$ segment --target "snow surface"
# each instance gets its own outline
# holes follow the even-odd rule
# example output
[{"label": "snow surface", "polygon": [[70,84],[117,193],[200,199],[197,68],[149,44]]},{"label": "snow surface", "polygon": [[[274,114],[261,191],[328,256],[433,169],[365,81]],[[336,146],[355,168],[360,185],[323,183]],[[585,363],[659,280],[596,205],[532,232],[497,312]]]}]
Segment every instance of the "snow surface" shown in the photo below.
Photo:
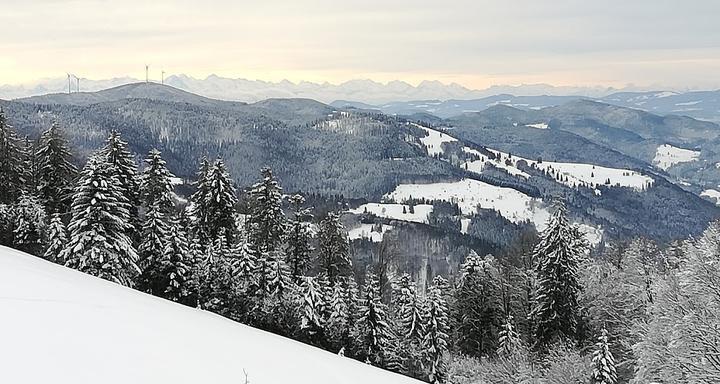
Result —
[{"label": "snow surface", "polygon": [[[543,171],[552,171],[556,181],[571,187],[582,185],[592,187],[603,185],[609,187],[628,187],[639,191],[653,183],[653,179],[631,170],[625,169],[604,167],[591,164],[544,161],[540,162],[488,148],[486,149],[496,155],[496,159],[491,160],[477,151],[469,148],[464,148],[464,152],[473,153],[482,157],[481,159],[464,163],[460,166],[472,172],[481,173],[488,164],[505,170],[512,175],[530,178],[529,174],[518,168],[518,162],[524,161],[527,165]],[[558,173],[562,176],[559,181],[557,177]],[[611,184],[605,184],[609,178]]]},{"label": "snow surface", "polygon": [[436,183],[428,184],[401,184],[392,192],[385,197],[397,202],[402,202],[412,198],[424,198],[430,200],[438,200],[457,203],[463,215],[473,215],[479,208],[496,210],[509,221],[517,223],[530,220],[540,230],[545,228],[549,213],[543,206],[541,200],[533,198],[511,188],[499,187],[472,179],[465,179],[457,182]]},{"label": "snow surface", "polygon": [[350,240],[361,239],[368,239],[372,242],[378,243],[382,241],[384,236],[386,232],[393,229],[395,227],[387,225],[383,225],[380,232],[375,231],[376,224],[366,224],[362,223],[357,227],[353,228],[348,231],[348,236]]},{"label": "snow surface", "polygon": [[[654,183],[653,179],[631,170],[625,169],[604,167],[592,164],[544,161],[540,162],[530,159],[510,154],[490,148],[485,148],[497,157],[491,160],[485,155],[474,149],[463,147],[464,152],[478,156],[481,159],[462,163],[461,167],[475,173],[481,173],[488,164],[492,164],[494,167],[503,169],[512,175],[528,178],[532,176],[519,169],[517,163],[522,160],[528,165],[544,171],[552,171],[556,181],[570,187],[580,186],[595,187],[602,185],[609,187],[627,187],[640,191]],[[435,153],[442,153],[442,147],[436,143],[441,139],[445,142],[458,141],[454,138],[443,133],[441,138],[438,131],[415,124],[429,133],[428,137],[422,139],[432,143],[430,147],[423,141],[431,155]],[[558,173],[563,176],[559,180],[557,177]],[[609,178],[610,183],[606,184]]]},{"label": "snow surface", "polygon": [[534,124],[527,124],[526,127],[529,127],[539,129],[546,129],[548,128],[548,124],[546,123],[536,123]]},{"label": "snow surface", "polygon": [[422,126],[418,124],[413,124],[413,125],[424,130],[428,135],[424,137],[420,138],[421,142],[427,149],[429,155],[432,156],[443,153],[442,144],[457,141],[455,138],[445,133]]},{"label": "snow surface", "polygon": [[672,166],[679,163],[697,161],[700,155],[700,151],[679,148],[665,143],[657,148],[655,157],[653,163],[663,170],[667,170]]},{"label": "snow surface", "polygon": [[[355,209],[349,211],[350,213],[357,214],[362,214],[366,212],[371,213],[379,217],[400,220],[422,223],[428,223],[428,214],[432,212],[434,206],[426,204],[419,204],[414,206],[414,213],[410,213],[410,209],[409,205],[390,203],[366,203]],[[403,213],[403,208],[405,208],[405,213]],[[423,196],[414,196],[420,198]]]},{"label": "snow surface", "polygon": [[707,189],[700,193],[700,196],[704,196],[709,198],[713,200],[715,204],[720,205],[720,191],[713,189]]},{"label": "snow surface", "polygon": [[317,384],[416,383],[420,382],[272,334],[239,324],[208,312],[183,306],[54,264],[24,253],[0,246],[0,304],[2,311],[0,318],[0,383],[46,384],[70,384],[245,383],[244,369],[251,384]]}]

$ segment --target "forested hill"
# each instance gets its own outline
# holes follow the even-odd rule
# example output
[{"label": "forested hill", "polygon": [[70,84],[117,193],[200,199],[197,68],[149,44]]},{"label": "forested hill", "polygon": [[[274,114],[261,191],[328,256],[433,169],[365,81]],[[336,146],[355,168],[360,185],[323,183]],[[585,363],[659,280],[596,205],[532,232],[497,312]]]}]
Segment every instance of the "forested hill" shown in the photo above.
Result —
[{"label": "forested hill", "polygon": [[[23,135],[34,139],[55,120],[63,127],[81,162],[92,151],[102,146],[110,130],[117,130],[129,143],[138,160],[153,147],[161,149],[170,169],[181,178],[193,180],[201,157],[223,157],[233,178],[240,187],[248,186],[256,179],[259,168],[270,165],[286,190],[367,200],[371,202],[444,201],[453,204],[476,201],[452,219],[451,230],[477,234],[476,209],[494,210],[513,223],[528,220],[537,224],[542,222],[543,205],[558,197],[565,199],[575,220],[599,229],[607,236],[620,237],[642,235],[664,240],[680,238],[699,233],[720,211],[712,204],[669,183],[646,162],[610,149],[602,144],[563,130],[524,128],[542,139],[534,140],[505,128],[495,128],[492,122],[476,123],[471,119],[445,120],[417,117],[422,123],[369,111],[335,108],[309,99],[271,99],[251,104],[212,100],[159,84],[136,84],[90,94],[60,94],[18,101],[0,101],[10,123]],[[420,191],[404,194],[398,188],[403,185],[426,185]],[[477,180],[466,190],[457,192],[460,180]],[[437,195],[433,190],[444,185],[451,189]]]}]

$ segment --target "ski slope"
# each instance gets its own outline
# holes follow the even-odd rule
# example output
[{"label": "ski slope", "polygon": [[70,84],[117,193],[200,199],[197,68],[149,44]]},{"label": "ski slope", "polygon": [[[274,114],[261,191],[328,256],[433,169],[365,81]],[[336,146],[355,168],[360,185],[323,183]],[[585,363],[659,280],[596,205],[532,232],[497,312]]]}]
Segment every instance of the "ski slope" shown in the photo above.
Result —
[{"label": "ski slope", "polygon": [[250,384],[360,384],[421,383],[414,380],[278,336],[236,323],[213,314],[166,301],[0,246],[0,341],[0,383],[25,384],[95,384],[224,383],[245,384],[244,369]]}]

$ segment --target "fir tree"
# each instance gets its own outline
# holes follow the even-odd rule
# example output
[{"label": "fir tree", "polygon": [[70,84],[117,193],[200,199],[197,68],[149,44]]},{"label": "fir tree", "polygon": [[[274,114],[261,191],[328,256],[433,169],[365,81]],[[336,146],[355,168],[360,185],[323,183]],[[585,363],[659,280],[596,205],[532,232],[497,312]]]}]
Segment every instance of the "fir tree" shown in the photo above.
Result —
[{"label": "fir tree", "polygon": [[481,258],[472,250],[461,267],[461,274],[460,283],[456,291],[456,325],[458,337],[457,343],[462,352],[474,356],[490,355],[494,354],[497,348],[498,335],[503,319],[503,310],[502,305],[499,273],[495,259],[491,255]]},{"label": "fir tree", "polygon": [[174,203],[172,195],[174,189],[172,183],[171,179],[174,175],[166,168],[166,162],[162,159],[160,151],[152,148],[145,160],[146,166],[140,178],[140,199],[143,205],[148,208],[153,207],[166,215],[170,214],[174,207]]},{"label": "fir tree", "polygon": [[160,268],[159,268],[162,284],[164,288],[160,296],[170,300],[188,305],[195,304],[193,298],[195,296],[191,273],[189,254],[189,247],[185,233],[177,223],[171,223],[170,228],[169,235],[159,261]]},{"label": "fir tree", "polygon": [[135,245],[139,242],[140,220],[138,212],[138,208],[140,204],[138,180],[136,175],[137,165],[133,157],[128,148],[128,143],[122,140],[119,133],[113,130],[106,141],[106,145],[100,150],[100,154],[106,164],[109,168],[110,175],[115,179],[115,187],[124,198],[127,204],[129,230],[128,234]]},{"label": "fir tree", "polygon": [[317,346],[321,346],[325,344],[325,340],[324,329],[326,321],[327,303],[326,304],[323,289],[315,277],[303,277],[300,287],[301,304],[300,307],[300,328],[303,334],[304,339],[310,343]]},{"label": "fir tree", "polygon": [[0,203],[10,204],[15,202],[25,188],[25,166],[24,161],[25,157],[21,141],[19,140],[15,131],[7,122],[4,112],[0,108]]},{"label": "fir tree", "polygon": [[206,309],[226,316],[230,316],[234,305],[235,295],[235,286],[233,278],[231,260],[228,258],[230,251],[222,231],[215,241],[209,244],[199,257],[197,277],[196,275],[198,291],[198,304],[200,308]]},{"label": "fir tree", "polygon": [[228,244],[233,243],[237,230],[235,222],[235,218],[237,199],[235,188],[223,161],[219,159],[205,172],[201,169],[201,173],[205,173],[203,181],[199,182],[197,191],[193,196],[194,207],[192,211],[195,220],[194,227],[202,243],[214,241],[222,234]]},{"label": "fir tree", "polygon": [[66,229],[59,213],[54,213],[51,219],[48,228],[48,246],[44,254],[44,258],[50,261],[56,262],[60,261],[59,257],[67,242],[67,236]]},{"label": "fir tree", "polygon": [[499,333],[497,355],[503,357],[508,357],[512,356],[520,350],[522,346],[522,341],[513,324],[513,317],[509,314]]},{"label": "fir tree", "polygon": [[357,346],[353,341],[353,331],[355,327],[359,307],[358,302],[358,291],[354,279],[350,277],[338,279],[335,285],[329,287],[330,293],[328,313],[328,320],[326,326],[329,340],[335,351],[346,350],[350,355],[352,351],[357,350]]},{"label": "fir tree", "polygon": [[356,340],[361,349],[358,357],[362,358],[367,362],[378,367],[386,368],[390,360],[390,342],[392,338],[392,329],[388,322],[385,305],[381,302],[378,288],[377,276],[369,272],[366,280],[364,290],[363,301],[360,311],[360,315],[356,325]]},{"label": "fir tree", "polygon": [[596,344],[596,348],[593,354],[593,371],[591,377],[591,384],[615,384],[617,381],[617,376],[614,357],[610,351],[608,341],[607,332],[604,328]]},{"label": "fir tree", "polygon": [[548,222],[547,228],[541,233],[539,242],[534,249],[534,258],[537,262],[536,270],[537,276],[537,285],[536,300],[531,316],[536,322],[535,335],[536,343],[541,347],[558,340],[576,337],[578,313],[578,297],[581,287],[578,281],[577,271],[579,260],[584,248],[584,243],[577,229],[568,220],[565,206],[560,202]]},{"label": "fir tree", "polygon": [[13,233],[14,246],[18,249],[37,256],[40,256],[44,247],[46,223],[45,209],[36,197],[27,193],[23,193],[20,197],[14,209],[14,213],[15,223]]},{"label": "fir tree", "polygon": [[447,304],[444,299],[445,295],[442,288],[447,286],[447,282],[440,276],[436,276],[428,292],[427,301],[427,313],[425,327],[425,333],[423,343],[423,348],[425,355],[427,378],[430,383],[441,383],[446,381],[447,373],[447,368],[442,357],[448,352],[449,336],[450,329],[449,325]]},{"label": "fir tree", "polygon": [[78,172],[73,162],[72,154],[58,124],[54,122],[51,127],[42,134],[36,155],[37,169],[37,191],[49,214],[68,212],[73,184]]},{"label": "fir tree", "polygon": [[333,212],[329,212],[326,217],[321,221],[318,233],[318,254],[321,271],[327,276],[332,286],[337,280],[339,276],[348,276],[352,271],[352,262],[349,253],[349,244],[347,234],[339,220],[339,216]]},{"label": "fir tree", "polygon": [[424,335],[425,309],[424,304],[417,294],[414,283],[408,274],[402,274],[397,283],[393,283],[392,306],[398,340],[395,344],[397,348],[396,354],[400,361],[400,367],[399,372],[415,378],[422,378],[423,374],[422,361],[422,346]]},{"label": "fir tree", "polygon": [[138,247],[139,265],[142,272],[138,279],[137,287],[141,290],[157,296],[162,296],[167,286],[164,280],[164,274],[161,259],[170,240],[170,227],[164,214],[157,205],[152,205],[146,214],[142,227],[141,235],[142,241]]},{"label": "fir tree", "polygon": [[289,224],[289,233],[287,237],[286,262],[290,270],[291,275],[295,281],[299,281],[302,276],[308,271],[311,265],[311,254],[313,250],[310,244],[311,238],[306,221],[311,217],[309,210],[303,207],[305,200],[301,195],[295,195],[290,198],[290,202],[293,207],[293,219]]},{"label": "fir tree", "polygon": [[132,286],[134,278],[140,271],[137,265],[138,255],[128,235],[131,230],[129,208],[129,204],[121,192],[117,178],[106,164],[103,158],[96,155],[90,158],[83,170],[75,190],[71,208],[71,219],[68,229],[70,239],[61,256],[67,266],[127,286]]},{"label": "fir tree", "polygon": [[285,219],[281,208],[282,198],[281,189],[270,168],[263,168],[261,171],[262,180],[255,184],[248,190],[248,194],[251,199],[250,234],[250,240],[258,252],[262,252],[271,253],[278,249],[285,230]]}]

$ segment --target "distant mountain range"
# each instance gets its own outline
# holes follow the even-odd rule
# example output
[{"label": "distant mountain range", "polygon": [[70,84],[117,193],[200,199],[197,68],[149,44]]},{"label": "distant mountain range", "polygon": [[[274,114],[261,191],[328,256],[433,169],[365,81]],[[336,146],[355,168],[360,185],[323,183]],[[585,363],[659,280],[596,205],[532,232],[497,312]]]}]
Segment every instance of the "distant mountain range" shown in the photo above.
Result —
[{"label": "distant mountain range", "polygon": [[[682,115],[709,121],[720,122],[720,91],[697,91],[687,92],[655,91],[593,87],[559,87],[543,84],[512,86],[495,86],[482,90],[473,90],[454,83],[444,84],[438,81],[424,81],[416,86],[400,81],[392,81],[386,84],[368,80],[353,80],[340,84],[283,81],[277,82],[225,78],[213,75],[201,80],[185,75],[173,75],[165,79],[165,84],[193,94],[220,100],[246,102],[250,103],[271,98],[309,98],[338,107],[352,107],[360,109],[377,110],[387,114],[406,115],[425,113],[444,118],[480,111],[496,105],[504,105],[525,110],[534,110],[552,106],[558,106],[581,99],[589,99],[620,106],[643,110],[661,115]],[[48,79],[32,86],[0,86],[0,99],[8,100],[68,92],[68,79]],[[74,104],[85,105],[105,101],[103,93],[90,95],[88,93],[128,84],[139,83],[137,79],[124,77],[105,80],[80,79],[80,91],[77,96],[71,96]],[[77,84],[73,83],[71,87],[73,93],[77,92]],[[131,92],[127,97],[134,97]]]}]

